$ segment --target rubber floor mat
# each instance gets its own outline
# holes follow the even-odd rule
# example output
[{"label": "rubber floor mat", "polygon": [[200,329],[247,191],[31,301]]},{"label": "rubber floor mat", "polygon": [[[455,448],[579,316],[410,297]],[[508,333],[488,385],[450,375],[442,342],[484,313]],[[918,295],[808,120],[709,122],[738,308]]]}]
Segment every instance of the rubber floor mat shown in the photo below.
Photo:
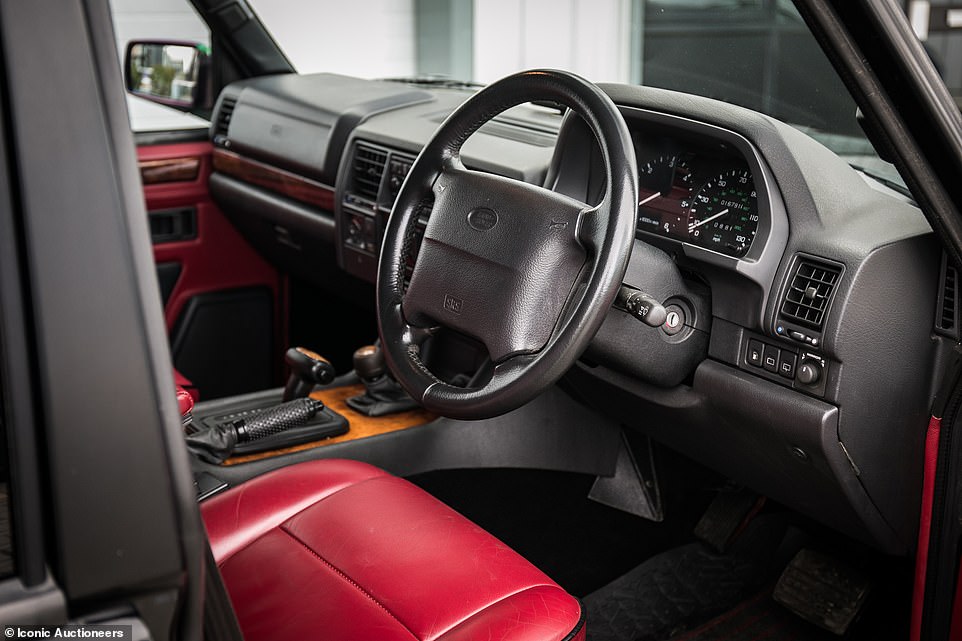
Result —
[{"label": "rubber floor mat", "polygon": [[690,629],[731,609],[764,586],[772,583],[796,550],[782,523],[763,518],[756,519],[729,554],[717,553],[701,542],[688,544],[652,557],[626,574],[584,598],[587,616],[587,634],[589,641],[664,641],[680,631]]},{"label": "rubber floor mat", "polygon": [[838,641],[838,637],[802,620],[772,600],[770,589],[766,589],[752,598],[701,626],[686,633],[673,637],[670,641]]}]

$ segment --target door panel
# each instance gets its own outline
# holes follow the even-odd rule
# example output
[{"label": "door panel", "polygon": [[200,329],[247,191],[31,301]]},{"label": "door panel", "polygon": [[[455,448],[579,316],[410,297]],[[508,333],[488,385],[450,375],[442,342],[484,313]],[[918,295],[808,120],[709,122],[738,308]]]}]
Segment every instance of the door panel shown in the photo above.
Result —
[{"label": "door panel", "polygon": [[[207,183],[211,170],[211,144],[205,141],[138,147],[138,156],[152,236],[154,257],[164,297],[165,320],[169,336],[175,336],[173,355],[175,367],[195,384],[204,399],[262,389],[278,382],[280,371],[280,347],[283,343],[283,282],[280,274],[243,239],[208,195]],[[211,331],[219,325],[226,331]]]}]

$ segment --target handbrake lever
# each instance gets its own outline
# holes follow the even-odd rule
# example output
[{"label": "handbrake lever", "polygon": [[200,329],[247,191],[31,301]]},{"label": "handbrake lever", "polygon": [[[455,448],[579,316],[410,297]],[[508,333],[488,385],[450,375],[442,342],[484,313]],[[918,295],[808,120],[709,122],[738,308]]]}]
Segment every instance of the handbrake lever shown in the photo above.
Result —
[{"label": "handbrake lever", "polygon": [[262,439],[307,423],[325,407],[323,402],[310,398],[299,398],[243,417],[233,421],[225,422],[187,436],[186,439],[189,449],[206,461],[218,464],[229,458],[238,444]]}]

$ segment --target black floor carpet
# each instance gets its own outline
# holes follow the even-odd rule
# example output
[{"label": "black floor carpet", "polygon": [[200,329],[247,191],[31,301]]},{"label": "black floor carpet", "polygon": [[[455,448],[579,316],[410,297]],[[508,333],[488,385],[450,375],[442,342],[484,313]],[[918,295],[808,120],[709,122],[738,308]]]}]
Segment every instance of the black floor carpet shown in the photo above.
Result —
[{"label": "black floor carpet", "polygon": [[661,476],[666,520],[657,524],[590,501],[586,497],[594,478],[579,474],[517,470],[464,470],[436,472],[412,477],[414,482],[503,540],[586,604],[588,641],[763,641],[767,639],[794,639],[798,641],[821,641],[832,638],[771,600],[771,587],[800,546],[820,548],[877,576],[874,589],[861,617],[847,636],[847,641],[865,641],[888,638],[907,638],[908,612],[911,601],[911,559],[886,557],[777,507],[755,518],[726,555],[717,554],[693,538],[692,531],[720,484],[719,477],[667,452],[662,452]]},{"label": "black floor carpet", "polygon": [[700,542],[681,546],[655,556],[583,599],[587,610],[588,641],[760,641],[772,640],[827,641],[839,638],[801,619],[771,598],[773,586],[790,559],[802,547],[819,550],[861,570],[871,578],[872,586],[868,601],[844,638],[849,641],[907,638],[912,584],[912,559],[886,556],[783,511],[756,516],[726,555],[716,553]]},{"label": "black floor carpet", "polygon": [[664,456],[663,476],[679,475],[684,477],[664,483],[665,521],[655,523],[597,503],[586,498],[595,477],[580,474],[522,470],[464,470],[436,472],[414,476],[411,480],[506,543],[574,595],[583,596],[613,580],[651,556],[692,539],[691,532],[713,495],[710,488],[715,476],[673,460],[667,452]]},{"label": "black floor carpet", "polygon": [[766,589],[727,612],[695,629],[672,638],[672,641],[837,641],[839,638],[802,620],[772,600],[770,589]]},{"label": "black floor carpet", "polygon": [[801,543],[789,533],[783,519],[776,515],[755,519],[728,553],[719,554],[700,542],[684,545],[654,556],[616,580],[587,596],[584,600],[587,611],[589,641],[661,641],[731,609],[744,599],[775,579]]}]

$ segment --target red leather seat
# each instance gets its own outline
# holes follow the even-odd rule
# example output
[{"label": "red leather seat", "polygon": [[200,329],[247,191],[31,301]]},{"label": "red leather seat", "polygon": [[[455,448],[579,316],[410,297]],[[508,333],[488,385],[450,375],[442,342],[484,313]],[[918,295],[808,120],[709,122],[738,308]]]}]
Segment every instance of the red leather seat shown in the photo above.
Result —
[{"label": "red leather seat", "polygon": [[201,507],[213,551],[247,641],[325,639],[336,641],[450,641],[472,639],[524,641],[584,641],[585,627],[580,603],[504,544],[412,484],[366,464],[343,460],[323,460],[296,465],[261,476],[204,502]]},{"label": "red leather seat", "polygon": [[199,394],[197,389],[189,379],[174,368],[173,372],[174,374],[175,386],[186,390],[193,400],[195,402],[199,400]]}]

